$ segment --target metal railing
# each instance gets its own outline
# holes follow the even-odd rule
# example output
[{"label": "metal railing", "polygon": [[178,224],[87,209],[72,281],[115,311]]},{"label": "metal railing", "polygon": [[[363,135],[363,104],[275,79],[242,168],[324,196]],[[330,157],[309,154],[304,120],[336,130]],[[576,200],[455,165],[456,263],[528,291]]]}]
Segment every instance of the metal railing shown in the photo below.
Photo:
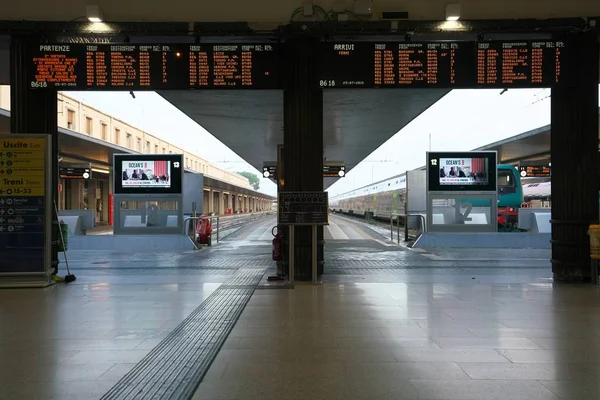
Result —
[{"label": "metal railing", "polygon": [[[213,230],[213,235],[216,239],[217,244],[223,237],[228,236],[226,231],[235,229],[238,226],[248,222],[271,214],[271,212],[266,211],[262,212],[243,214],[238,214],[223,216],[205,216],[204,218],[210,219]],[[199,249],[198,242],[197,243],[198,236],[196,233],[196,221],[200,220],[203,216],[198,215],[185,218],[183,226],[183,234],[187,236],[194,245],[195,249]]]},{"label": "metal railing", "polygon": [[417,238],[421,233],[426,232],[426,222],[425,217],[421,214],[392,214],[390,217],[390,228],[391,240],[394,241],[394,216],[397,221],[397,240],[400,244],[400,218],[402,217],[404,220],[404,241],[409,241],[409,217],[418,217],[421,221],[421,229],[417,231]]},{"label": "metal railing", "polygon": [[[184,220],[183,229],[184,230],[183,234],[187,236],[193,244],[196,250],[200,249],[199,248],[197,240],[198,236],[196,232],[196,223],[194,222],[204,218],[211,220],[211,225],[215,225],[213,221],[216,219],[216,242],[219,243],[220,220],[220,216],[192,216],[188,217]],[[191,230],[191,235],[189,234]]]}]

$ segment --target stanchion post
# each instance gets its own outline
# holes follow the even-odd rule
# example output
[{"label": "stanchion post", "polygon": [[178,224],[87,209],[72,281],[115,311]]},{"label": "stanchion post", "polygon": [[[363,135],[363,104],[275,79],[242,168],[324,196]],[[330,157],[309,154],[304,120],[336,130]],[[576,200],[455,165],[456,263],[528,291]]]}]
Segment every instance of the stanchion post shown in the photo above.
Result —
[{"label": "stanchion post", "polygon": [[312,277],[312,281],[313,283],[317,283],[317,230],[317,225],[312,225]]},{"label": "stanchion post", "polygon": [[393,236],[393,215],[391,215],[390,218],[390,227],[391,241],[393,242],[394,237]]},{"label": "stanchion post", "polygon": [[217,243],[219,243],[219,233],[220,229],[219,224],[220,219],[218,215],[217,217],[217,230],[216,235]]},{"label": "stanchion post", "polygon": [[598,265],[598,259],[595,258],[591,258],[591,271],[592,277],[591,275],[592,284],[597,285],[599,284]]},{"label": "stanchion post", "polygon": [[294,237],[295,230],[293,224],[289,226],[289,278],[289,282],[292,283],[294,282],[295,273],[294,268],[295,260]]},{"label": "stanchion post", "polygon": [[404,226],[404,240],[406,243],[409,239],[409,233],[408,224],[409,220],[408,213],[405,217]]}]

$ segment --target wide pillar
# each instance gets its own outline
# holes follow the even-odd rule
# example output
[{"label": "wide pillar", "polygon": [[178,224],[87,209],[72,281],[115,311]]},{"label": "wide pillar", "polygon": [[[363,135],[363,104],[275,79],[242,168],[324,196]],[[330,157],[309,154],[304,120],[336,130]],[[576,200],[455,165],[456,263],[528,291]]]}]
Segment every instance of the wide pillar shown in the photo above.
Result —
[{"label": "wide pillar", "polygon": [[[59,180],[58,157],[58,149],[57,92],[53,90],[38,90],[34,93],[28,84],[27,69],[29,56],[28,49],[39,44],[41,39],[34,37],[13,36],[11,40],[10,53],[10,78],[11,112],[10,122],[11,126],[11,133],[22,134],[49,134],[52,148],[51,170],[52,182],[51,188],[53,201],[58,205],[58,186]],[[59,229],[57,217],[53,211],[50,216],[45,216],[53,221],[51,257],[52,265],[55,269],[54,274],[58,272],[58,259]]]},{"label": "wide pillar", "polygon": [[552,267],[555,281],[568,282],[590,282],[591,272],[589,252],[588,224],[597,223],[599,215],[598,125],[598,43],[594,33],[577,34],[574,46],[572,60],[568,73],[573,74],[577,84],[570,87],[561,87],[551,88],[551,140],[552,186],[551,190],[552,206]]},{"label": "wide pillar", "polygon": [[[323,191],[323,93],[319,86],[319,39],[306,35],[290,36],[285,47],[284,61],[285,65],[284,102],[284,126],[283,163],[278,163],[278,166],[283,166],[283,190],[287,192]],[[311,280],[312,246],[312,227],[297,226],[295,230],[295,280]],[[317,227],[318,252],[318,275],[322,274],[324,261],[323,242],[323,227]],[[284,252],[286,267],[289,252],[286,248]],[[287,239],[288,231],[284,230]]]}]

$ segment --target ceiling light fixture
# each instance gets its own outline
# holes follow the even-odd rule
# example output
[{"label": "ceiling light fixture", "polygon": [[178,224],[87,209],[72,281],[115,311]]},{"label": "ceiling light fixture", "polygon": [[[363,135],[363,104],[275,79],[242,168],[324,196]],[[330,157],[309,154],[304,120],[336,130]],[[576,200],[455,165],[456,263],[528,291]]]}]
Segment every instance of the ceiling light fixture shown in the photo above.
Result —
[{"label": "ceiling light fixture", "polygon": [[461,9],[460,4],[448,4],[446,7],[446,20],[449,21],[456,21],[460,19]]},{"label": "ceiling light fixture", "polygon": [[86,16],[90,22],[98,23],[103,21],[103,18],[101,10],[99,6],[97,5],[87,5],[86,8]]}]

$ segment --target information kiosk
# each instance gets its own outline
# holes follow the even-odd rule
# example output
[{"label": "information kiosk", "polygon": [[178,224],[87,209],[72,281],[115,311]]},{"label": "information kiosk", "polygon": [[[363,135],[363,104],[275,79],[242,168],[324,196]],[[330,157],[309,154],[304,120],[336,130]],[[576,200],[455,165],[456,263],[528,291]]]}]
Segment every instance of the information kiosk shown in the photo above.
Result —
[{"label": "information kiosk", "polygon": [[427,152],[427,220],[428,232],[497,232],[497,152]]},{"label": "information kiosk", "polygon": [[150,154],[142,155],[116,154],[113,159],[114,181],[114,235],[137,234],[180,234],[183,226],[183,200],[182,187],[184,170],[183,165],[183,155]]}]

